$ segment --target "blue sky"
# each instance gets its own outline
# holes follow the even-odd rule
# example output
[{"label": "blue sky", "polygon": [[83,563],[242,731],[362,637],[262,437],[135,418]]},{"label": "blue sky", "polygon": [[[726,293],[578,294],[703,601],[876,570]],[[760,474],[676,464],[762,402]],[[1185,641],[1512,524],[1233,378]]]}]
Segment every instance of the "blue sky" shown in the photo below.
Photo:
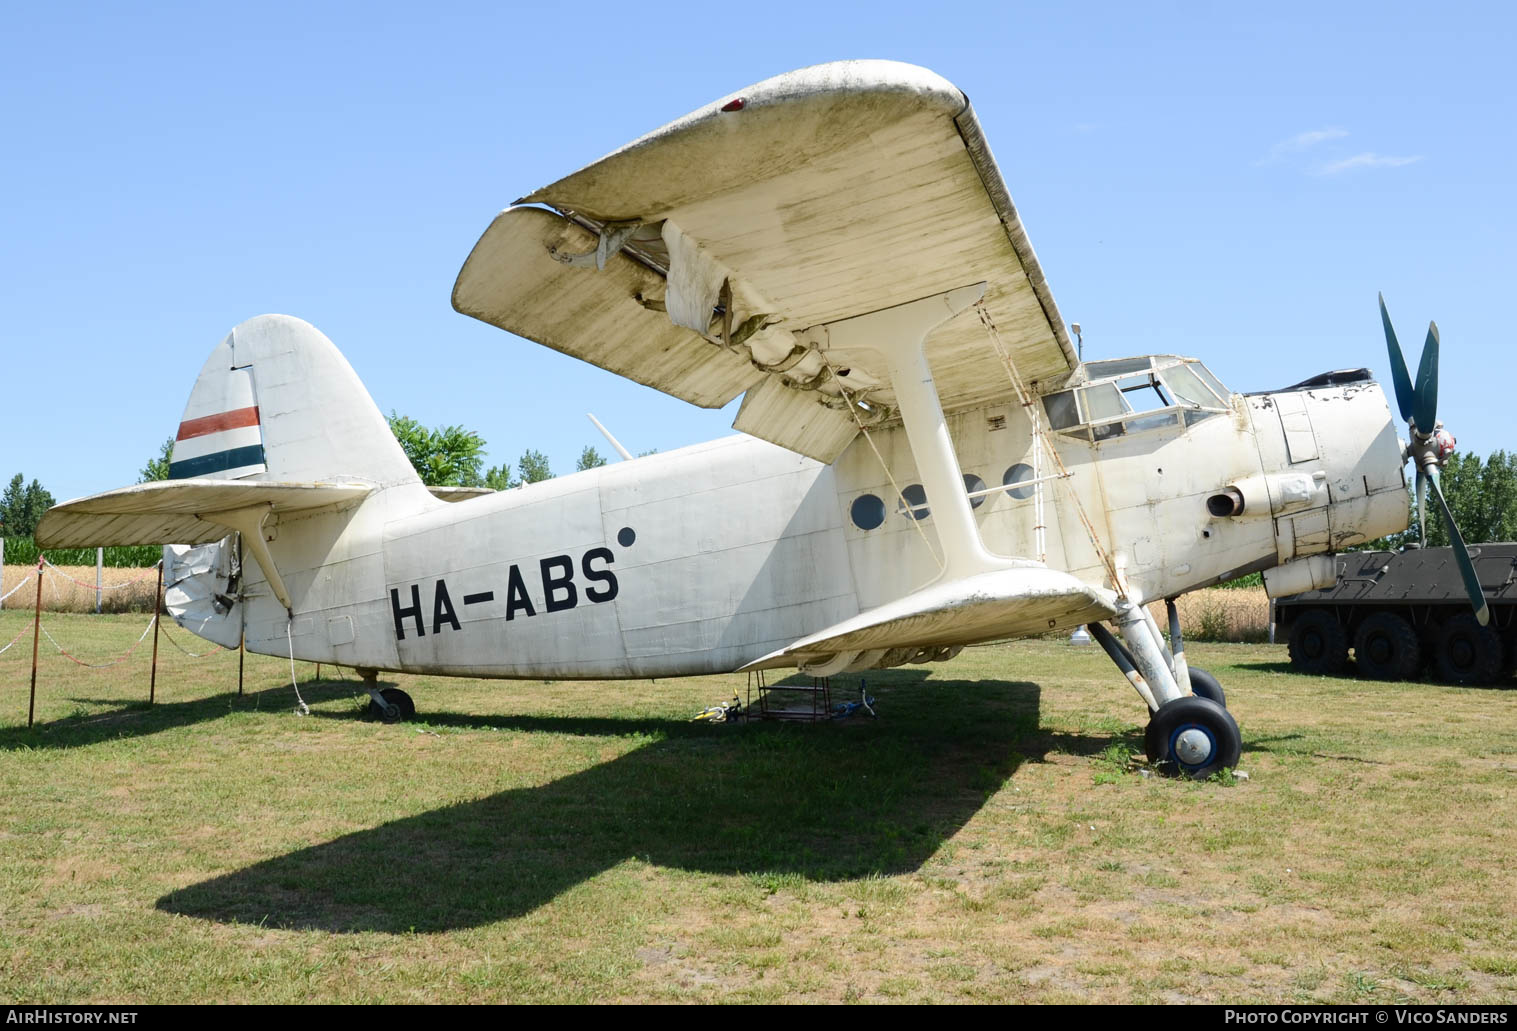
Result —
[{"label": "blue sky", "polygon": [[517,197],[714,98],[776,73],[828,60],[874,56],[924,64],[971,96],[1066,320],[1083,323],[1087,358],[1171,351],[1202,357],[1232,389],[1268,390],[1332,368],[1368,365],[1389,382],[1374,296],[1383,289],[1413,369],[1428,319],[1438,320],[1443,342],[1440,413],[1466,450],[1514,449],[1512,336],[1507,315],[1517,268],[1517,124],[1512,60],[1517,24],[1511,5],[1282,4],[1019,4],[385,5],[12,6],[0,37],[0,91],[5,114],[0,160],[0,345],[7,388],[0,397],[0,474],[36,476],[61,499],[126,484],[175,428],[200,364],[233,324],[265,311],[300,315],[326,332],[346,354],[383,410],[478,430],[498,463],[534,446],[567,472],[585,443],[610,452],[583,414],[593,410],[632,450],[669,449],[727,433],[734,412],[706,413],[456,314],[448,303],[454,275],[493,215]]}]

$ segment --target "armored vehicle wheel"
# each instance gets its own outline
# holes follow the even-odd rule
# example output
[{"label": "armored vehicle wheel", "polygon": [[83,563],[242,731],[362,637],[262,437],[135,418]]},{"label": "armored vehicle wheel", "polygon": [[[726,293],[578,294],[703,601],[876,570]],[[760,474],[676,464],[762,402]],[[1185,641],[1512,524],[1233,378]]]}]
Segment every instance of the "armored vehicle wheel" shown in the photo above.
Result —
[{"label": "armored vehicle wheel", "polygon": [[1500,672],[1503,659],[1503,648],[1499,634],[1494,628],[1480,625],[1471,612],[1460,612],[1450,617],[1440,630],[1434,665],[1439,678],[1448,683],[1464,685],[1488,684],[1494,681]]},{"label": "armored vehicle wheel", "polygon": [[1224,690],[1217,678],[1208,671],[1198,667],[1189,667],[1189,674],[1192,692],[1197,696],[1209,699],[1226,709],[1226,699]]},{"label": "armored vehicle wheel", "polygon": [[1377,612],[1365,617],[1355,634],[1355,658],[1360,676],[1383,680],[1409,680],[1416,677],[1422,665],[1421,647],[1417,634],[1403,617],[1393,612]]},{"label": "armored vehicle wheel", "polygon": [[1324,609],[1308,609],[1297,617],[1291,628],[1288,649],[1292,665],[1299,671],[1314,674],[1337,675],[1343,672],[1348,659],[1348,646],[1346,633],[1332,612]]},{"label": "armored vehicle wheel", "polygon": [[1241,751],[1241,736],[1234,718],[1222,706],[1207,698],[1192,695],[1175,699],[1162,705],[1152,718],[1145,735],[1149,760],[1157,765],[1167,765],[1192,779],[1203,779],[1224,768],[1236,767]]},{"label": "armored vehicle wheel", "polygon": [[405,692],[397,688],[386,688],[380,692],[386,703],[383,707],[371,699],[369,706],[369,715],[386,723],[395,723],[409,720],[415,717],[415,706],[410,696]]}]

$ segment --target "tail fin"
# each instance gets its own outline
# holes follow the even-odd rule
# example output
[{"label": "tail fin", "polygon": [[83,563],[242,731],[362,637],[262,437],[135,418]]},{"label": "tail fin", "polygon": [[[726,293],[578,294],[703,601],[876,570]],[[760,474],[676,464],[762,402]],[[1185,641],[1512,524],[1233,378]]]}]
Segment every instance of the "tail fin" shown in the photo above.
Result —
[{"label": "tail fin", "polygon": [[364,482],[377,487],[419,480],[381,414],[345,358],[325,335],[303,320],[283,315],[262,315],[236,326],[212,353],[200,373],[179,426],[169,471],[170,479],[209,478],[283,482]]}]

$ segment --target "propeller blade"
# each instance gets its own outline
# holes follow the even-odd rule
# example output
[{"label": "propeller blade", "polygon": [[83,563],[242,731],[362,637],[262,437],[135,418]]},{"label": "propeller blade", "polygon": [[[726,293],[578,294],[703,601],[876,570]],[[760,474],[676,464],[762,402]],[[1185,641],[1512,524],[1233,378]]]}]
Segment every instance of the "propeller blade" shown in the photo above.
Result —
[{"label": "propeller blade", "polygon": [[1395,393],[1401,418],[1405,421],[1411,418],[1415,396],[1413,389],[1412,382],[1381,294],[1379,298],[1379,307],[1386,338],[1391,370]]},{"label": "propeller blade", "polygon": [[1438,365],[1439,339],[1436,324],[1431,322],[1420,361],[1416,384],[1413,417],[1420,433],[1432,433],[1436,424],[1436,415],[1438,388]]},{"label": "propeller blade", "polygon": [[1421,546],[1426,547],[1427,543],[1425,519],[1426,507],[1426,496],[1427,476],[1422,469],[1418,468],[1416,472],[1416,510],[1418,522]]},{"label": "propeller blade", "polygon": [[1433,495],[1442,511],[1453,549],[1464,583],[1466,591],[1475,613],[1477,621],[1483,626],[1489,623],[1489,610],[1471,558],[1441,489],[1438,478],[1435,474],[1427,477]]}]

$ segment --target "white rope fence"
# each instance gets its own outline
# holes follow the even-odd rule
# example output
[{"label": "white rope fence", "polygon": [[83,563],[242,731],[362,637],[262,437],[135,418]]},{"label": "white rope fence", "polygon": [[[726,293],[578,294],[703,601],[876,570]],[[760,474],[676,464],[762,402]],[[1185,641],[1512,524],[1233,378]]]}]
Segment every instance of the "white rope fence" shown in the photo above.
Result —
[{"label": "white rope fence", "polygon": [[139,638],[120,656],[105,663],[91,663],[77,657],[68,652],[55,640],[46,627],[39,624],[42,635],[53,645],[58,652],[78,665],[90,668],[107,668],[126,660],[152,630],[158,618],[156,614],[151,618]]},{"label": "white rope fence", "polygon": [[136,577],[114,584],[104,584],[98,585],[77,579],[55,565],[44,557],[42,560],[45,566],[54,573],[79,586],[92,590],[113,590],[123,588],[142,581],[156,575],[157,564],[147,567],[148,571],[141,576]]}]

